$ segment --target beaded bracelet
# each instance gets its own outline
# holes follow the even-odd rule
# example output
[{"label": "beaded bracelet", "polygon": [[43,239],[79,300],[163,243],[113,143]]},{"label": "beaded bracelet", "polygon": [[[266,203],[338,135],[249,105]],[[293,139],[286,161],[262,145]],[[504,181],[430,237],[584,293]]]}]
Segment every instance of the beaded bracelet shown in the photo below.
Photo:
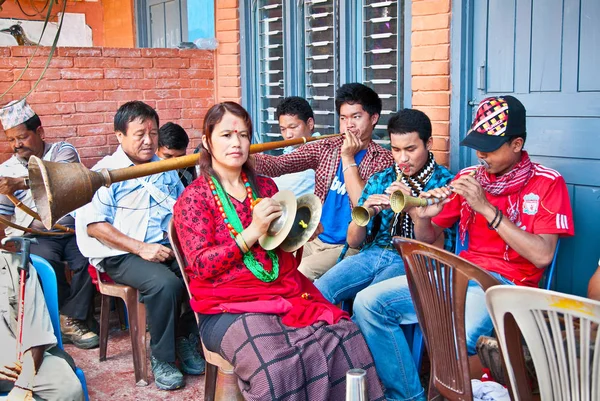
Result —
[{"label": "beaded bracelet", "polygon": [[497,231],[498,231],[498,228],[500,224],[503,219],[503,214],[500,210],[499,214],[499,218],[497,222],[494,226],[493,229]]},{"label": "beaded bracelet", "polygon": [[496,223],[496,220],[500,217],[498,216],[502,214],[497,206],[495,206],[495,215],[492,221],[488,223],[488,227],[490,230],[495,229],[494,227]]}]

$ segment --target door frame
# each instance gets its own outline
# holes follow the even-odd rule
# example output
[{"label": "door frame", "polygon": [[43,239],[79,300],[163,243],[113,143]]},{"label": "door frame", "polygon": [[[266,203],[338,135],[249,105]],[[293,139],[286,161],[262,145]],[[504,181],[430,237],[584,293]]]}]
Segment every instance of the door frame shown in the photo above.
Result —
[{"label": "door frame", "polygon": [[472,85],[473,67],[473,0],[452,0],[450,35],[450,75],[451,87],[450,110],[450,170],[456,173],[462,168],[466,167],[469,149],[460,146],[460,141],[465,137],[472,118],[472,108],[469,104],[473,91]]}]

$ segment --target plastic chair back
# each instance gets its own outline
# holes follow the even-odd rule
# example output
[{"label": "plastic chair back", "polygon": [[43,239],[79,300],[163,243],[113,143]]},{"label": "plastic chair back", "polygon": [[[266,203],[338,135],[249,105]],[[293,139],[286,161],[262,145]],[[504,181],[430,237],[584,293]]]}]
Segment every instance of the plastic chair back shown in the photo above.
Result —
[{"label": "plastic chair back", "polygon": [[600,332],[597,327],[600,322],[600,302],[577,296],[534,288],[502,285],[492,288],[486,294],[486,301],[502,348],[504,360],[512,387],[514,400],[531,400],[531,391],[526,379],[526,373],[521,345],[521,336],[524,338],[531,354],[540,390],[541,399],[550,401],[567,400],[590,401],[600,399]]},{"label": "plastic chair back", "polygon": [[437,392],[449,400],[472,400],[472,393],[466,344],[465,321],[465,307],[467,288],[470,280],[474,280],[485,290],[500,283],[493,276],[471,263],[453,254],[418,241],[397,237],[392,241],[404,260],[410,291],[431,361],[431,372],[428,397],[433,398]]},{"label": "plastic chair back", "polygon": [[[49,313],[53,327],[54,333],[56,337],[58,346],[63,349],[62,337],[60,329],[60,319],[58,299],[58,292],[56,275],[52,267],[48,261],[37,255],[32,254],[30,257],[33,265],[36,270],[41,286],[42,286],[45,300]],[[90,399],[89,398],[86,381],[84,373],[81,369],[77,367],[75,373],[80,381],[86,401]]]}]

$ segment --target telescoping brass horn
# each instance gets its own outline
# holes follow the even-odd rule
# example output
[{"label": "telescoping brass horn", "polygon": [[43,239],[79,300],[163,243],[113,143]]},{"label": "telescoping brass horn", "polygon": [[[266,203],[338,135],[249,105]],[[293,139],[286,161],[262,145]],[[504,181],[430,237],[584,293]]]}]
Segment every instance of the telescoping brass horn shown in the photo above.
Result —
[{"label": "telescoping brass horn", "polygon": [[[422,198],[405,195],[403,192],[398,190],[392,193],[390,197],[390,208],[396,213],[400,213],[405,209],[411,207],[422,207],[438,203],[443,199],[435,198]],[[360,206],[353,208],[351,215],[352,221],[357,225],[362,227],[367,226],[371,219],[383,209],[378,206],[367,207]]]},{"label": "telescoping brass horn", "polygon": [[[28,164],[30,187],[37,210],[45,227],[49,229],[63,216],[90,202],[98,189],[102,186],[108,187],[114,183],[168,171],[194,166],[198,162],[199,154],[192,154],[113,170],[104,169],[98,172],[90,170],[78,163],[61,163],[44,161],[32,155]],[[287,140],[250,145],[250,153],[258,153],[293,145],[340,136],[341,133],[308,138],[296,138]]]},{"label": "telescoping brass horn", "polygon": [[296,199],[292,191],[284,190],[275,194],[272,198],[281,204],[282,208],[282,215],[271,223],[267,232],[259,238],[259,243],[263,249],[270,250],[280,247],[284,252],[293,252],[300,248],[309,240],[316,230],[321,218],[322,206],[319,198],[313,194],[305,194]]}]

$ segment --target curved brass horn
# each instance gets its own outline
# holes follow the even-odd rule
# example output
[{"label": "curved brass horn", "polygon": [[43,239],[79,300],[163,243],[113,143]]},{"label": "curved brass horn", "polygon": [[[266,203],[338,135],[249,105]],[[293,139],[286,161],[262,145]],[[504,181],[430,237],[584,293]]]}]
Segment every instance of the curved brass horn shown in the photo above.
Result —
[{"label": "curved brass horn", "polygon": [[[70,212],[90,202],[98,189],[102,186],[109,186],[114,183],[172,170],[180,169],[193,166],[198,162],[199,154],[193,154],[184,156],[112,170],[91,171],[79,163],[60,163],[44,161],[32,155],[28,164],[30,184],[32,195],[42,222],[47,229],[51,229],[58,219]],[[298,138],[287,140],[250,145],[250,153],[258,153],[269,150],[340,136],[342,134],[334,134],[308,138]]]},{"label": "curved brass horn", "polygon": [[430,205],[439,203],[443,199],[433,198],[422,198],[405,195],[403,192],[398,190],[392,193],[390,197],[390,205],[392,210],[396,213],[402,212],[405,208],[412,207],[422,207]]},{"label": "curved brass horn", "polygon": [[351,216],[352,221],[358,226],[363,227],[367,226],[371,219],[382,210],[379,206],[367,207],[361,206],[357,206],[352,209]]}]

